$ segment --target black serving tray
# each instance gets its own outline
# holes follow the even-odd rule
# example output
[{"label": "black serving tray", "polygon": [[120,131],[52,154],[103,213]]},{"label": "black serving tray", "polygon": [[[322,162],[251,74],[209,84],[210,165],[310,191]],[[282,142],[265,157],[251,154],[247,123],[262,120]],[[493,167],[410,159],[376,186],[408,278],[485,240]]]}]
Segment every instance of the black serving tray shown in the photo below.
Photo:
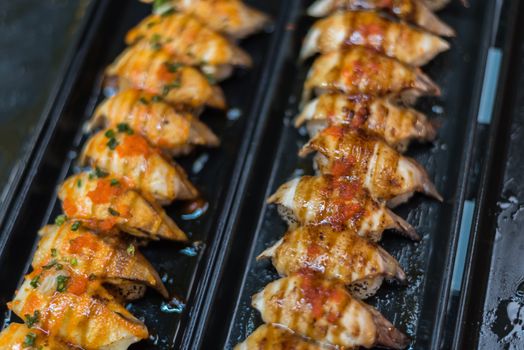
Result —
[{"label": "black serving tray", "polygon": [[[385,234],[382,245],[400,261],[408,276],[408,287],[385,284],[369,302],[412,338],[411,349],[449,349],[456,345],[453,332],[458,308],[457,300],[462,294],[462,286],[465,279],[463,251],[468,245],[471,223],[471,204],[477,195],[480,170],[487,144],[478,134],[490,128],[478,122],[479,115],[492,117],[491,102],[498,95],[490,80],[484,77],[492,75],[492,68],[488,66],[488,55],[498,35],[502,43],[514,30],[516,12],[514,6],[506,6],[502,16],[503,1],[474,1],[466,9],[458,2],[453,3],[440,13],[441,17],[457,30],[457,37],[451,40],[451,50],[439,56],[423,69],[442,87],[442,96],[438,98],[427,98],[420,101],[417,107],[441,123],[438,139],[433,145],[414,145],[408,153],[426,167],[445,200],[441,203],[417,195],[407,204],[395,210],[412,224],[423,237],[421,243],[414,243],[398,236]],[[244,339],[261,323],[259,313],[250,307],[251,296],[278,277],[269,262],[256,262],[255,257],[284,234],[287,226],[279,217],[275,208],[265,204],[265,199],[287,180],[303,174],[312,174],[311,159],[302,160],[297,157],[297,152],[307,139],[303,130],[296,131],[291,122],[297,112],[303,82],[309,66],[298,62],[297,56],[303,37],[313,21],[305,16],[305,10],[310,1],[289,0],[288,19],[277,64],[278,74],[268,93],[260,122],[240,185],[242,189],[237,194],[218,262],[216,273],[221,282],[216,292],[209,298],[207,314],[202,315],[194,341],[191,348],[230,348]],[[511,27],[501,33],[497,31],[500,18]]]},{"label": "black serving tray", "polygon": [[[189,246],[166,242],[154,242],[141,250],[158,270],[171,294],[184,302],[184,310],[163,301],[160,296],[149,290],[144,299],[129,305],[129,309],[147,324],[151,334],[150,339],[132,347],[134,349],[156,349],[179,348],[190,338],[196,315],[200,314],[201,304],[205,299],[219,247],[246,156],[252,134],[257,124],[261,98],[265,93],[268,78],[275,75],[271,59],[279,38],[273,27],[282,22],[280,9],[284,4],[278,0],[247,2],[272,16],[275,22],[264,31],[241,42],[241,46],[253,56],[255,66],[247,71],[238,71],[228,80],[221,84],[225,92],[229,108],[228,113],[206,110],[201,119],[214,130],[223,142],[218,149],[200,149],[192,155],[177,160],[187,171],[191,180],[202,193],[209,205],[207,211],[200,217],[190,220],[182,219],[180,204],[166,208],[167,212],[189,236],[194,244]],[[17,319],[6,310],[6,304],[11,298],[23,275],[28,271],[37,239],[37,230],[60,213],[60,205],[56,198],[56,186],[75,170],[75,160],[86,138],[81,128],[104,96],[102,86],[104,70],[124,48],[124,34],[152,11],[150,7],[136,0],[122,1],[95,0],[90,4],[89,14],[60,91],[55,98],[52,112],[46,122],[27,168],[27,177],[22,179],[14,200],[10,204],[8,215],[0,235],[0,312],[5,315],[5,324]]]},{"label": "black serving tray", "polygon": [[[209,203],[207,213],[194,220],[182,220],[179,206],[168,207],[168,212],[197,244],[189,247],[165,242],[152,244],[142,251],[166,278],[168,290],[186,301],[184,310],[177,312],[152,291],[144,299],[129,306],[136,315],[144,319],[151,332],[151,339],[136,345],[132,349],[229,349],[248,335],[261,321],[256,311],[250,307],[250,296],[278,277],[268,262],[255,262],[255,256],[285,233],[285,225],[272,206],[267,206],[264,201],[280,184],[293,177],[312,172],[310,159],[301,160],[295,155],[306,139],[304,130],[295,130],[291,122],[297,111],[303,81],[310,62],[301,65],[296,58],[303,38],[313,21],[304,14],[309,1],[252,0],[247,2],[273,16],[273,26],[266,31],[242,42],[242,46],[254,56],[255,66],[251,71],[240,71],[223,84],[231,109],[227,116],[215,111],[206,111],[202,118],[222,138],[222,146],[215,150],[203,150],[179,160]],[[502,118],[499,108],[487,112],[480,107],[488,91],[492,91],[498,107],[503,89],[490,89],[488,54],[496,43],[505,53],[510,50],[511,34],[515,31],[518,1],[472,1],[468,9],[457,1],[439,13],[459,34],[452,41],[452,48],[423,69],[442,86],[442,98],[421,100],[417,107],[441,123],[438,140],[433,145],[415,145],[408,152],[426,167],[446,200],[442,204],[419,195],[396,211],[414,225],[423,238],[418,244],[394,235],[386,235],[383,244],[398,259],[408,275],[408,287],[386,284],[370,302],[413,338],[412,349],[465,348],[482,347],[477,340],[478,332],[471,324],[484,299],[478,298],[471,308],[466,305],[475,293],[474,275],[487,280],[487,268],[481,263],[483,254],[491,254],[491,244],[480,245],[480,223],[486,212],[484,204],[493,198],[482,194],[492,177],[480,177],[482,170],[505,161],[495,153],[495,136],[507,134],[510,124],[497,122]],[[12,318],[5,306],[29,267],[39,228],[59,213],[55,187],[75,169],[75,159],[85,139],[82,127],[102,97],[102,77],[104,69],[122,49],[125,32],[149,13],[150,8],[135,0],[121,1],[93,0],[83,31],[52,110],[41,132],[15,197],[10,203],[0,234],[0,307],[8,323]],[[479,115],[492,117],[494,127],[477,121]],[[508,59],[504,59],[501,77],[507,75]],[[469,203],[476,201],[477,205],[473,216]],[[497,31],[501,17],[506,30]]]}]

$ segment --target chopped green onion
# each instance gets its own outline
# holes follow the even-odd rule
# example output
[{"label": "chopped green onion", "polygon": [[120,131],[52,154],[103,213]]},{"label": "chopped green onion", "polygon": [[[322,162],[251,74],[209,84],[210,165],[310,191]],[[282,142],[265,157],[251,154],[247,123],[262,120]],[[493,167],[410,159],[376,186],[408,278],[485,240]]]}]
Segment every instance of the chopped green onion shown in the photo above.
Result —
[{"label": "chopped green onion", "polygon": [[117,138],[110,138],[108,142],[107,141],[107,145],[111,150],[115,150],[116,148],[119,144],[117,140],[115,139]]},{"label": "chopped green onion", "polygon": [[62,214],[63,215],[58,215],[55,219],[55,223],[57,226],[61,226],[67,219],[67,216]]},{"label": "chopped green onion", "polygon": [[68,276],[60,275],[56,277],[57,285],[56,289],[58,292],[62,292],[66,291],[68,282],[69,282],[70,277]]},{"label": "chopped green onion", "polygon": [[166,62],[165,65],[168,71],[172,73],[174,73],[180,69],[183,65],[180,63],[174,63]]},{"label": "chopped green onion", "polygon": [[25,317],[27,326],[30,328],[39,321],[40,316],[40,312],[39,310],[35,310],[33,315],[26,314]]},{"label": "chopped green onion", "polygon": [[115,134],[114,130],[110,129],[108,129],[105,133],[104,135],[108,138],[114,138]]},{"label": "chopped green onion", "polygon": [[57,255],[57,250],[55,248],[51,248],[51,255],[52,257],[56,257]]},{"label": "chopped green onion", "polygon": [[135,254],[135,246],[131,244],[130,244],[127,249],[127,253],[132,256],[136,255]]},{"label": "chopped green onion", "polygon": [[57,261],[54,259],[52,260],[48,263],[46,265],[42,266],[42,268],[47,270],[52,268],[53,267],[57,264]]},{"label": "chopped green onion", "polygon": [[116,179],[111,179],[110,181],[110,185],[112,186],[116,186],[120,185],[120,182]]},{"label": "chopped green onion", "polygon": [[40,284],[40,277],[42,276],[38,275],[36,276],[30,281],[30,285],[34,288],[36,289]]},{"label": "chopped green onion", "polygon": [[79,221],[75,221],[71,226],[71,230],[73,231],[77,231],[80,227],[81,226],[81,222]]},{"label": "chopped green onion", "polygon": [[122,133],[126,133],[130,135],[134,133],[131,127],[126,123],[119,123],[117,126],[118,131]]},{"label": "chopped green onion", "polygon": [[108,176],[109,174],[109,173],[104,171],[98,167],[96,167],[95,170],[95,176],[98,178],[103,178]]},{"label": "chopped green onion", "polygon": [[24,343],[23,342],[24,347],[32,347],[35,345],[36,337],[37,337],[35,333],[28,333],[25,338]]}]

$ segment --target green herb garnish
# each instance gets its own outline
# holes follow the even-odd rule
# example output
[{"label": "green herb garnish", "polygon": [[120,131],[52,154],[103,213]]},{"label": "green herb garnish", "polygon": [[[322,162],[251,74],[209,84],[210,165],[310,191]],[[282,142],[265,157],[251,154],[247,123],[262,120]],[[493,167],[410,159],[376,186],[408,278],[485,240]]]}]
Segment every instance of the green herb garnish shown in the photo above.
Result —
[{"label": "green herb garnish", "polygon": [[32,347],[35,345],[36,337],[37,337],[36,334],[32,333],[28,333],[25,338],[24,343],[23,342],[24,347]]},{"label": "green herb garnish", "polygon": [[42,266],[42,268],[47,270],[52,268],[53,267],[57,264],[57,261],[54,259],[52,260],[48,263],[46,265]]},{"label": "green herb garnish", "polygon": [[110,138],[108,142],[107,141],[107,145],[111,150],[115,150],[116,148],[119,144],[117,140],[115,139],[117,138]]},{"label": "green herb garnish", "polygon": [[40,311],[39,310],[35,310],[33,315],[26,314],[24,317],[25,317],[26,323],[29,328],[30,328],[39,321],[40,313]]},{"label": "green herb garnish", "polygon": [[177,80],[170,84],[164,85],[162,92],[162,93],[165,97],[170,91],[172,89],[180,88],[181,86],[181,82],[178,80]]},{"label": "green herb garnish", "polygon": [[117,126],[118,132],[122,133],[126,133],[130,135],[134,133],[133,129],[128,125],[130,124],[124,123],[119,123]]},{"label": "green herb garnish", "polygon": [[165,63],[164,63],[166,67],[169,72],[174,73],[180,69],[183,65],[180,63],[173,63],[167,62]]},{"label": "green herb garnish", "polygon": [[80,227],[81,226],[81,222],[79,221],[75,221],[71,226],[71,230],[73,231],[77,231]]},{"label": "green herb garnish", "polygon": [[116,179],[111,179],[110,181],[110,185],[113,186],[119,186],[120,184],[120,182]]},{"label": "green herb garnish", "polygon": [[95,167],[94,174],[97,178],[103,178],[108,176],[109,174],[109,173],[104,171],[98,167]]},{"label": "green herb garnish", "polygon": [[67,216],[62,214],[63,215],[58,215],[55,219],[55,221],[54,221],[57,226],[61,226],[67,219]]},{"label": "green herb garnish", "polygon": [[56,289],[58,292],[62,292],[66,291],[68,282],[69,282],[70,278],[69,276],[60,275],[56,277],[57,285]]},{"label": "green herb garnish", "polygon": [[108,129],[105,133],[104,135],[108,138],[113,138],[115,137],[115,133],[113,129]]},{"label": "green herb garnish", "polygon": [[127,247],[127,253],[132,256],[136,255],[135,254],[135,246],[131,244]]},{"label": "green herb garnish", "polygon": [[78,264],[78,260],[76,258],[72,258],[70,261],[71,265],[73,266],[77,266]]},{"label": "green herb garnish", "polygon": [[56,257],[57,255],[57,249],[53,248],[51,248],[51,255],[52,257]]},{"label": "green herb garnish", "polygon": [[144,97],[140,97],[139,102],[140,102],[145,105],[148,105],[149,104],[148,100]]},{"label": "green herb garnish", "polygon": [[41,275],[38,275],[34,277],[30,282],[31,287],[32,287],[36,289],[40,284],[40,279]]}]

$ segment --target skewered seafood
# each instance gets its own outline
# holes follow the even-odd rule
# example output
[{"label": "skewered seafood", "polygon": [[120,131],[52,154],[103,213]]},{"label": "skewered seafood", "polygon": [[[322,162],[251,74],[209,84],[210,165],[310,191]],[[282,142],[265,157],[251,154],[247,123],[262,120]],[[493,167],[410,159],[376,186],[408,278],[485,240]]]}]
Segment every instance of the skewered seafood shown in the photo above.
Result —
[{"label": "skewered seafood", "polygon": [[34,269],[43,266],[48,266],[53,263],[66,264],[76,273],[98,279],[118,286],[123,281],[144,284],[155,289],[165,297],[169,296],[158,274],[148,261],[136,249],[133,244],[127,244],[116,235],[98,235],[82,227],[71,227],[75,223],[71,221],[65,221],[57,225],[48,225],[42,228],[39,233],[42,237],[39,243],[33,259],[32,265]]},{"label": "skewered seafood", "polygon": [[439,19],[425,4],[422,0],[395,0],[391,1],[375,0],[318,0],[310,6],[308,10],[308,15],[316,17],[324,17],[340,9],[345,10],[382,10],[405,21],[411,22],[427,30],[439,35],[448,36],[454,36],[455,34],[453,29]]},{"label": "skewered seafood", "polygon": [[135,236],[152,239],[157,239],[161,238],[180,241],[187,241],[187,236],[178,227],[162,208],[152,202],[148,201],[137,192],[129,188],[124,181],[117,180],[108,176],[101,178],[97,178],[92,174],[82,173],[70,177],[63,183],[58,192],[65,214],[70,218],[82,221],[84,225],[95,230],[108,231],[116,227]]},{"label": "skewered seafood", "polygon": [[265,258],[271,258],[274,266],[281,276],[288,276],[301,271],[311,270],[328,279],[335,280],[350,286],[353,295],[363,298],[373,295],[380,286],[384,278],[404,281],[406,277],[397,261],[383,249],[379,246],[363,238],[352,230],[337,231],[330,227],[325,226],[303,226],[289,232],[273,246],[267,249],[259,255],[258,259]]},{"label": "skewered seafood", "polygon": [[341,94],[325,94],[307,104],[294,122],[297,127],[307,121],[308,129],[311,136],[315,136],[319,131],[332,124],[342,124],[361,129],[381,137],[391,146],[402,152],[406,150],[411,140],[426,141],[432,141],[436,135],[436,130],[434,126],[425,115],[413,109],[399,106],[384,98],[377,98],[365,95],[349,96]]},{"label": "skewered seafood", "polygon": [[213,31],[189,14],[171,14],[169,15],[151,15],[143,20],[140,24],[128,32],[126,39],[127,44],[134,44],[141,40],[145,40],[155,48],[160,48],[173,55],[181,63],[200,67],[205,73],[219,80],[226,78],[232,73],[232,66],[250,67],[252,63],[250,56],[244,51],[219,34]]},{"label": "skewered seafood", "polygon": [[8,304],[10,309],[33,326],[44,331],[50,336],[65,342],[73,344],[84,349],[97,349],[120,350],[127,349],[131,344],[148,337],[148,332],[144,324],[118,303],[95,281],[91,281],[83,275],[78,275],[64,267],[59,270],[54,266],[50,268],[40,268],[27,275],[23,284],[17,292],[13,301]]},{"label": "skewered seafood", "polygon": [[303,273],[280,279],[269,284],[252,298],[252,306],[260,311],[263,321],[269,323],[277,323],[299,334],[321,342],[343,347],[351,348],[361,346],[367,348],[375,346],[382,346],[397,349],[404,349],[408,343],[408,338],[398,330],[377,311],[372,307],[351,296],[345,289],[343,285],[321,279],[313,274]]},{"label": "skewered seafood", "polygon": [[161,204],[169,203],[176,199],[193,199],[197,197],[198,192],[187,178],[185,171],[173,161],[167,159],[153,147],[149,145],[146,139],[132,131],[128,125],[118,129],[108,129],[100,131],[88,140],[80,157],[80,164],[86,165],[103,170],[124,181],[130,187],[138,190],[148,198],[153,198]]},{"label": "skewered seafood", "polygon": [[[240,0],[167,0],[162,6],[155,8],[156,12],[162,13],[166,13],[172,8],[178,11],[190,14],[196,17],[212,29],[226,34],[234,38],[243,38],[260,30],[269,22],[269,18],[261,12],[250,7]],[[153,0],[141,0],[150,4]]]},{"label": "skewered seafood", "polygon": [[351,47],[346,50],[322,55],[315,60],[304,86],[303,101],[309,100],[314,88],[318,93],[331,92],[341,92],[348,95],[363,94],[382,96],[389,94],[399,94],[408,102],[413,102],[419,95],[440,95],[440,89],[432,80],[418,69],[406,65],[396,60],[383,56],[376,52],[362,47]]},{"label": "skewered seafood", "polygon": [[100,126],[108,128],[117,128],[125,124],[145,137],[152,145],[160,148],[172,155],[176,155],[189,152],[195,144],[213,147],[218,146],[220,141],[210,129],[191,113],[182,110],[178,110],[151,94],[137,90],[126,90],[111,97],[98,106],[88,126],[91,131]]},{"label": "skewered seafood", "polygon": [[110,78],[116,77],[119,89],[136,88],[160,96],[169,103],[186,105],[198,109],[205,105],[221,109],[226,108],[225,98],[220,87],[212,85],[207,78],[195,68],[179,64],[176,58],[161,49],[152,48],[149,43],[143,42],[126,49],[106,70],[106,75]]},{"label": "skewered seafood", "polygon": [[318,152],[316,159],[318,168],[322,174],[331,174],[335,176],[349,176],[359,180],[375,199],[388,201],[388,205],[395,206],[406,201],[416,192],[422,192],[441,201],[442,198],[431,181],[426,171],[413,159],[403,156],[379,139],[342,125],[333,125],[323,130],[307,143],[300,152],[300,156],[304,156],[314,151]]},{"label": "skewered seafood", "polygon": [[307,340],[299,336],[294,334],[290,331],[276,325],[269,324],[271,325],[264,324],[256,329],[245,341],[235,346],[234,350],[314,350],[325,350],[332,349],[331,347],[323,346],[322,344]]},{"label": "skewered seafood", "polygon": [[316,225],[323,224],[332,225],[336,230],[350,229],[362,236],[374,241],[380,240],[382,232],[387,229],[396,229],[412,239],[418,239],[416,232],[408,223],[385,207],[385,205],[374,201],[359,182],[346,177],[336,177],[327,175],[317,177],[305,176],[292,180],[283,185],[268,199],[269,203],[278,204],[281,215],[292,225],[296,223],[303,225]]},{"label": "skewered seafood", "polygon": [[28,328],[25,324],[12,323],[0,333],[0,349],[9,350],[34,349],[45,350],[73,350],[73,348],[59,341],[52,337],[48,337],[45,333],[37,329]]},{"label": "skewered seafood", "polygon": [[304,41],[300,57],[304,59],[313,55],[318,52],[323,53],[333,52],[351,46],[364,46],[413,66],[423,66],[441,52],[449,49],[449,45],[446,41],[435,35],[413,28],[406,24],[388,21],[377,13],[358,11],[347,11],[333,14],[329,17],[317,21],[310,30]]}]

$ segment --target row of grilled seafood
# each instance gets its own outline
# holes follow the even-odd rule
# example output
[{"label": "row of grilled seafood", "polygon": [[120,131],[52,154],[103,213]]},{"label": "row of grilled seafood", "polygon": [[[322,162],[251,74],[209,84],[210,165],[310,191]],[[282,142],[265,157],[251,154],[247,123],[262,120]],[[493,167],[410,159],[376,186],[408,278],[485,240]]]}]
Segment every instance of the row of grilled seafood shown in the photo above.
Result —
[{"label": "row of grilled seafood", "polygon": [[[267,19],[265,15],[237,0],[174,0],[154,2],[154,13],[128,32],[126,42],[129,46],[105,71],[108,81],[117,82],[117,92],[98,107],[88,124],[89,131],[96,132],[87,140],[79,160],[80,165],[92,169],[73,175],[65,180],[58,190],[64,214],[39,232],[41,237],[32,262],[32,270],[7,306],[26,323],[13,323],[0,334],[0,349],[126,349],[132,344],[148,337],[148,329],[123,306],[125,302],[142,297],[147,287],[154,289],[167,298],[168,292],[157,272],[138,250],[150,240],[162,239],[185,242],[189,239],[161,207],[177,200],[191,200],[199,197],[199,192],[188,179],[186,173],[171,157],[191,151],[196,146],[219,146],[219,138],[198,118],[205,105],[222,109],[227,106],[223,94],[216,82],[230,76],[233,66],[250,67],[252,58],[233,41],[261,29]],[[205,20],[211,12],[216,22]]]},{"label": "row of grilled seafood", "polygon": [[413,159],[403,155],[411,141],[427,142],[436,138],[436,128],[428,118],[410,105],[421,95],[440,95],[440,88],[418,68],[449,48],[449,44],[439,36],[454,36],[453,30],[439,19],[421,0],[318,0],[308,9],[308,15],[326,16],[315,23],[304,40],[300,58],[305,59],[318,53],[305,82],[301,111],[295,120],[296,128],[305,124],[311,138],[298,153],[302,158],[315,152],[314,163],[318,175],[298,177],[282,185],[267,201],[277,205],[281,216],[288,222],[289,228],[284,237],[260,254],[258,259],[270,259],[281,278],[269,284],[252,298],[252,306],[258,310],[264,323],[235,349],[347,349],[379,347],[402,349],[409,345],[409,338],[363,300],[376,293],[384,280],[395,280],[406,284],[406,275],[397,260],[377,244],[385,230],[394,230],[414,240],[420,239],[413,227],[390,209],[405,202],[417,191],[439,200],[443,200],[424,168]]}]

